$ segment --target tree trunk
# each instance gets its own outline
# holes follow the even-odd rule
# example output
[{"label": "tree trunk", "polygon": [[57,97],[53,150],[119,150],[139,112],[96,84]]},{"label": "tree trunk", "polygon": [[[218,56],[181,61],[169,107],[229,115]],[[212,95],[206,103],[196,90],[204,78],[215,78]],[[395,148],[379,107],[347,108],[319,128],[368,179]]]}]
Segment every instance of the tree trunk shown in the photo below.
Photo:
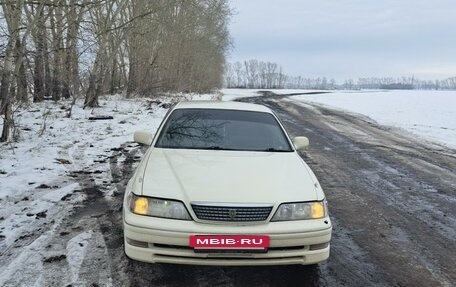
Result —
[{"label": "tree trunk", "polygon": [[12,107],[12,101],[14,98],[14,94],[10,94],[12,88],[14,90],[13,79],[15,67],[14,66],[14,58],[16,50],[16,45],[19,38],[19,27],[22,3],[21,1],[16,3],[2,3],[3,12],[5,17],[10,35],[7,46],[5,55],[0,83],[0,112],[3,116],[3,127],[0,142],[7,142],[10,137],[10,132],[13,126]]},{"label": "tree trunk", "polygon": [[3,112],[4,117],[2,133],[0,138],[0,142],[6,142],[9,140],[10,136],[10,132],[13,126],[12,118],[11,103],[7,103],[5,107],[4,114]]},{"label": "tree trunk", "polygon": [[25,63],[25,55],[24,48],[20,40],[21,39],[17,39],[16,44],[16,62],[18,66],[16,67],[17,73],[16,77],[17,95],[17,100],[23,103],[28,103],[27,86],[26,72]]},{"label": "tree trunk", "polygon": [[61,0],[55,0],[56,7],[50,8],[50,20],[52,35],[52,48],[53,52],[52,65],[52,75],[51,79],[52,83],[52,99],[55,101],[59,101],[62,96],[63,87],[64,87],[63,83],[65,80],[65,76],[68,72],[63,65],[63,52],[64,48],[63,43],[63,36],[64,32],[63,23],[62,10],[65,3]]},{"label": "tree trunk", "polygon": [[36,50],[35,55],[34,76],[34,89],[33,102],[39,102],[43,101],[46,93],[45,88],[45,69],[44,65],[45,45],[45,34],[46,36],[44,18],[43,7],[39,7],[37,13],[36,17],[38,17],[35,38],[35,42]]},{"label": "tree trunk", "polygon": [[100,84],[98,80],[98,76],[100,72],[99,64],[100,54],[98,51],[95,61],[93,65],[92,72],[90,73],[88,87],[86,93],[84,104],[84,108],[89,107],[93,108],[99,106],[98,98],[100,91],[99,86]]},{"label": "tree trunk", "polygon": [[66,13],[67,23],[68,28],[67,33],[66,41],[65,68],[66,68],[64,82],[64,88],[62,92],[63,97],[68,98],[71,96],[76,98],[79,93],[79,66],[78,59],[77,42],[77,38],[79,31],[79,26],[82,19],[83,12],[78,13],[76,3],[77,5],[77,0],[70,0]]},{"label": "tree trunk", "polygon": [[2,134],[0,138],[0,142],[5,142],[9,140],[10,135],[10,131],[12,127],[12,115],[11,100],[12,98],[10,93],[12,77],[14,72],[13,63],[13,58],[14,56],[13,51],[15,48],[15,41],[10,37],[7,49],[2,73],[2,77],[0,83],[0,97],[1,101],[0,106],[0,113],[4,116]]},{"label": "tree trunk", "polygon": [[98,107],[99,105],[97,91],[97,86],[96,71],[94,71],[90,74],[89,78],[89,82],[84,103],[84,108],[89,107]]},{"label": "tree trunk", "polygon": [[116,93],[118,87],[117,80],[117,61],[116,57],[112,57],[111,77],[110,86],[110,94],[113,95]]}]

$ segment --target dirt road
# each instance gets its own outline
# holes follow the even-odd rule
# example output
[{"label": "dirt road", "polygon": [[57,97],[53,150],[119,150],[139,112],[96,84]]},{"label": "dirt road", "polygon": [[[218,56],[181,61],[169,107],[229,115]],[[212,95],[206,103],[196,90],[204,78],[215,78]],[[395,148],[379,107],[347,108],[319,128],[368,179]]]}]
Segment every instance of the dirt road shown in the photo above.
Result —
[{"label": "dirt road", "polygon": [[317,175],[326,193],[330,206],[331,217],[335,226],[331,257],[328,263],[320,267],[320,284],[356,286],[374,285],[397,286],[454,286],[456,282],[456,151],[440,146],[429,144],[405,135],[400,131],[380,126],[368,118],[358,117],[312,104],[301,104],[270,94],[270,98],[253,98],[248,101],[266,104],[276,111],[291,135],[304,135],[310,137],[311,145],[303,157]]},{"label": "dirt road", "polygon": [[[82,186],[78,192],[85,195],[86,200],[63,217],[48,239],[48,251],[39,270],[15,268],[19,249],[42,238],[37,235],[23,238],[2,252],[0,263],[6,268],[3,286],[28,286],[27,282],[34,282],[43,286],[65,286],[73,282],[72,286],[324,286],[454,286],[456,282],[456,151],[437,145],[423,142],[396,130],[380,126],[367,118],[351,115],[312,104],[298,103],[266,91],[265,97],[249,98],[243,100],[264,104],[274,109],[292,136],[306,135],[312,144],[302,156],[315,172],[327,195],[334,227],[330,261],[317,267],[295,266],[261,267],[212,267],[147,264],[127,260],[123,253],[123,243],[121,225],[121,205],[125,184],[145,150],[130,142],[101,156],[89,171],[75,171],[70,175]],[[39,281],[30,279],[39,275]]]}]

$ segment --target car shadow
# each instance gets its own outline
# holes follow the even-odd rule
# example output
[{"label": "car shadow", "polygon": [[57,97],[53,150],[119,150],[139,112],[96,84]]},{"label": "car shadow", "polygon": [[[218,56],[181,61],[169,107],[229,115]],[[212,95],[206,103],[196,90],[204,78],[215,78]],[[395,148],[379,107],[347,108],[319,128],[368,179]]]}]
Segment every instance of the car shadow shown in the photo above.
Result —
[{"label": "car shadow", "polygon": [[[316,265],[303,266],[299,265],[279,266],[256,266],[234,267],[178,265],[172,264],[151,264],[136,262],[130,262],[130,264],[141,265],[141,271],[142,282],[131,282],[133,286],[145,284],[153,284],[153,286],[327,286],[321,276],[320,267]],[[151,274],[150,280],[143,274]],[[138,278],[134,276],[132,278]]]}]

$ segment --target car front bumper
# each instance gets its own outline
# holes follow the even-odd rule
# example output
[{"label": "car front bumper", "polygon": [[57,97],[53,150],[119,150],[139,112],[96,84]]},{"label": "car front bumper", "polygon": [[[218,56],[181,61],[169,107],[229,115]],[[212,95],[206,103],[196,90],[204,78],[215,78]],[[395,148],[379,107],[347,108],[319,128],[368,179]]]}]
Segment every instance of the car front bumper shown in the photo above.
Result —
[{"label": "car front bumper", "polygon": [[[125,253],[129,258],[140,261],[154,263],[164,263],[202,265],[222,265],[231,266],[254,265],[281,265],[300,264],[305,265],[318,263],[326,260],[329,256],[331,233],[332,229],[329,217],[323,219],[282,222],[270,222],[261,224],[240,226],[235,224],[211,224],[188,221],[166,219],[142,216],[124,211],[124,233]],[[242,252],[195,252],[189,245],[189,237],[196,234],[229,234],[268,235],[270,239],[270,246],[266,253]]]}]

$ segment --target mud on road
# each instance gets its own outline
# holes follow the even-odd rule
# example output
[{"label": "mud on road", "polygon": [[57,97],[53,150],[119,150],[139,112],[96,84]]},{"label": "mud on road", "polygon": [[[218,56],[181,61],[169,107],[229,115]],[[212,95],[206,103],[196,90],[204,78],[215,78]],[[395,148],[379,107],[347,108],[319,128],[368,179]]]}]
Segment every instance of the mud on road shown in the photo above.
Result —
[{"label": "mud on road", "polygon": [[[310,146],[302,156],[316,174],[327,195],[334,228],[330,260],[316,267],[299,266],[247,267],[215,267],[148,264],[128,260],[123,253],[123,238],[121,220],[122,199],[126,183],[146,149],[130,142],[99,156],[86,170],[74,170],[69,176],[81,186],[71,197],[62,198],[62,206],[73,198],[83,197],[84,201],[76,203],[73,209],[64,213],[60,219],[48,215],[35,233],[18,240],[0,254],[0,263],[9,277],[3,281],[3,286],[28,286],[32,283],[43,286],[454,286],[456,279],[456,160],[455,151],[439,145],[424,142],[397,130],[380,126],[368,118],[344,113],[309,103],[298,103],[266,91],[264,97],[248,98],[242,100],[268,105],[275,111],[284,124],[291,136],[305,135],[310,139]],[[30,259],[23,250],[37,248],[45,245],[41,258]],[[37,265],[36,260],[40,260],[40,268],[30,268]]]}]

